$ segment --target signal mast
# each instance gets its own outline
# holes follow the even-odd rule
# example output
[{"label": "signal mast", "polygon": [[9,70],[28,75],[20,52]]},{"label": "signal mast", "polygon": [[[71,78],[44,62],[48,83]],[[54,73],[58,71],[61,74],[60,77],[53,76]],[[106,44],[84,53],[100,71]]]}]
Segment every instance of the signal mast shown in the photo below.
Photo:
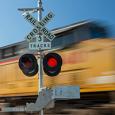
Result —
[{"label": "signal mast", "polygon": [[[37,61],[36,57],[32,54],[25,54],[20,57],[19,62],[19,67],[25,75],[30,77],[33,76],[38,73],[39,78],[38,82],[39,86],[38,95],[37,99],[35,103],[26,103],[26,107],[25,105],[17,107],[3,107],[1,112],[28,112],[33,113],[31,112],[36,112],[40,111],[40,115],[43,115],[43,108],[45,108],[52,100],[56,100],[75,99],[79,99],[80,97],[80,90],[79,86],[55,86],[51,88],[43,88],[43,69],[46,74],[51,77],[56,76],[61,72],[62,60],[61,56],[59,54],[55,53],[49,53],[45,55],[43,51],[49,49],[51,49],[51,41],[55,38],[55,35],[47,30],[48,29],[44,27],[54,16],[55,15],[51,12],[49,12],[42,20],[42,13],[43,9],[42,4],[42,0],[37,0],[38,6],[37,8],[21,8],[17,10],[22,11],[23,11],[23,15],[26,20],[34,26],[34,28],[26,37],[27,41],[29,41],[29,49],[31,50],[35,50],[40,53],[38,53],[39,56]],[[37,20],[31,15],[30,14],[35,12],[38,12],[38,18]],[[43,41],[44,37],[45,36],[50,42],[45,42]],[[41,44],[45,44],[44,46],[47,44],[48,47],[41,47],[40,48]],[[32,40],[34,35],[36,42],[33,42]],[[70,95],[70,89],[72,93]],[[34,23],[31,22],[35,21],[34,22]]]}]

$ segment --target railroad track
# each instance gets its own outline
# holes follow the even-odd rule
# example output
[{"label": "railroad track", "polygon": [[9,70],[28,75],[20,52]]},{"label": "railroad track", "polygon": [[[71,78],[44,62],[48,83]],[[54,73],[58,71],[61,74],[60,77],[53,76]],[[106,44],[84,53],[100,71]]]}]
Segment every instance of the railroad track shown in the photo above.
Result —
[{"label": "railroad track", "polygon": [[[43,115],[115,115],[115,106],[114,93],[106,92],[108,93],[104,92],[100,92],[102,93],[88,93],[84,94],[86,93],[81,94],[81,98],[77,100],[71,100],[59,101],[59,100],[55,102],[55,104],[54,108],[46,109],[44,110],[45,114]],[[0,115],[39,115],[39,113],[0,113]],[[11,103],[14,103],[13,107],[14,106],[18,105],[16,104],[21,104],[29,101],[29,98],[30,97],[26,98],[24,98],[26,99],[22,101],[21,97],[19,101],[19,97],[17,101],[13,100],[9,102]],[[2,103],[1,107],[5,106],[8,106],[8,103]],[[36,99],[36,97],[34,97],[33,96],[30,100],[32,101],[33,100],[34,102],[34,98]]]}]

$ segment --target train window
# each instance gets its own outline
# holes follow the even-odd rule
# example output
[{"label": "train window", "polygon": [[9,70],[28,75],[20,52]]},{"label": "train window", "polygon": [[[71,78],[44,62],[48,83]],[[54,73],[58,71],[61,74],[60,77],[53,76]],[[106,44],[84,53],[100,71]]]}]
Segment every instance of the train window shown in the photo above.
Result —
[{"label": "train window", "polygon": [[6,57],[10,57],[12,54],[13,53],[11,48],[7,48],[9,49],[4,49],[4,55],[2,56]]},{"label": "train window", "polygon": [[[110,35],[107,34],[109,33],[107,28],[103,25],[101,23],[95,22],[88,22],[86,23],[78,25],[80,24],[77,25],[77,23],[73,28],[73,26],[72,24],[69,30],[60,32],[57,36],[52,42],[53,49],[54,48],[58,48],[68,46],[71,44],[78,43],[85,40],[97,38],[106,38]],[[67,27],[63,28],[66,29],[66,28]]]},{"label": "train window", "polygon": [[2,59],[2,50],[0,48],[0,59]]},{"label": "train window", "polygon": [[59,36],[57,36],[57,38],[52,41],[52,44],[53,48],[57,48],[70,46],[70,45],[81,42],[81,41],[86,40],[90,38],[90,36],[89,32],[88,27],[80,27],[73,30],[69,30],[71,31],[66,32]]},{"label": "train window", "polygon": [[53,48],[67,47],[68,46],[72,44],[75,44],[85,40],[97,38],[101,38],[99,37],[103,38],[107,37],[107,32],[106,28],[102,27],[97,24],[89,23],[91,24],[88,24],[76,27],[76,28],[70,30],[63,33],[60,34],[62,35],[58,35],[57,38],[52,41],[52,44]]},{"label": "train window", "polygon": [[22,48],[20,49],[15,51],[15,54],[18,55],[22,54],[27,51],[27,48]]},{"label": "train window", "polygon": [[28,43],[25,41],[20,44],[17,44],[15,50],[15,55],[19,55],[22,54],[28,50]]},{"label": "train window", "polygon": [[71,32],[69,32],[65,34],[58,36],[57,37],[57,38],[52,41],[52,46],[53,48],[57,48],[64,47],[72,43],[73,43],[73,39],[74,39],[72,30]]},{"label": "train window", "polygon": [[100,27],[102,26],[98,27],[100,26],[92,26],[90,27],[89,28],[90,33],[91,37],[92,38],[107,38],[108,37],[108,33],[106,28],[104,27]]},{"label": "train window", "polygon": [[0,55],[1,59],[3,59],[15,56],[15,46],[13,46],[9,48],[5,48],[1,50],[1,55],[0,53],[1,57]]}]

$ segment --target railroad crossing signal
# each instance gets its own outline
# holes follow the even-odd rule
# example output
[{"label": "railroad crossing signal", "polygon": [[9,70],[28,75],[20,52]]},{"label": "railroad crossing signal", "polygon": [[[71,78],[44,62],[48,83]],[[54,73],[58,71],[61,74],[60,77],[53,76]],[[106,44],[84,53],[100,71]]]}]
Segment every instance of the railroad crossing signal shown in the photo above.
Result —
[{"label": "railroad crossing signal", "polygon": [[[9,107],[3,108],[2,112],[3,111],[8,112],[24,111],[29,112],[40,111],[40,115],[43,115],[43,109],[51,100],[58,99],[71,99],[76,98],[76,95],[73,93],[79,94],[79,87],[77,87],[77,90],[70,86],[68,87],[63,86],[54,88],[53,89],[45,89],[44,91],[43,87],[42,68],[42,58],[43,60],[43,68],[45,73],[49,76],[55,76],[59,74],[61,70],[62,63],[62,59],[60,55],[56,53],[49,53],[43,57],[42,50],[47,49],[51,49],[51,41],[55,38],[55,35],[51,33],[44,27],[54,16],[55,15],[51,12],[46,15],[42,20],[38,21],[28,13],[26,11],[24,14],[25,19],[29,22],[34,26],[34,29],[26,36],[26,40],[30,42],[29,45],[29,49],[33,49],[35,50],[40,49],[40,57],[37,64],[37,60],[36,57],[32,54],[25,54],[20,57],[19,62],[19,66],[23,73],[27,76],[34,76],[38,71],[38,62],[39,64],[39,81],[38,79],[39,84],[39,88],[38,95],[37,99],[35,103],[29,103],[31,104],[26,103],[26,106],[17,108],[18,107]],[[41,0],[39,2],[39,17],[41,17],[42,4]],[[42,36],[45,36],[50,42],[43,42],[43,40]],[[36,38],[36,42],[32,42],[33,38]],[[66,91],[68,91],[71,90],[72,92],[72,88],[74,92],[71,93]],[[77,95],[77,98],[79,98],[79,95]],[[36,37],[36,35],[40,35]],[[69,90],[66,89],[70,88],[69,89]],[[71,95],[68,95],[69,94]],[[72,95],[73,94],[75,95]]]},{"label": "railroad crossing signal", "polygon": [[[55,76],[59,74],[61,70],[62,63],[62,59],[60,55],[56,53],[48,53],[48,54],[44,56],[43,61],[43,68],[45,73],[49,76]],[[35,76],[33,75],[37,74],[38,70],[38,66],[36,57],[32,54],[25,54],[21,56],[19,60],[19,66],[22,71],[25,75],[30,77],[31,76]]]}]

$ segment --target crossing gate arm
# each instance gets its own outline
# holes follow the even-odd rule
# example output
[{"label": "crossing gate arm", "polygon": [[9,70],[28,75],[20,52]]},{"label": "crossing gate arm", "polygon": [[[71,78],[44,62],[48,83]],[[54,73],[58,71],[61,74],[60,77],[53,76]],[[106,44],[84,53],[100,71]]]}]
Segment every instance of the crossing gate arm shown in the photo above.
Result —
[{"label": "crossing gate arm", "polygon": [[9,107],[2,107],[0,112],[29,112],[27,113],[31,112],[29,113],[34,112],[38,112],[43,109],[47,107],[47,105],[51,103],[54,100],[67,100],[76,99],[80,99],[80,87],[78,86],[56,86],[50,89],[46,88],[44,88],[40,91],[36,101],[35,103],[26,103],[26,105],[25,106]]}]

